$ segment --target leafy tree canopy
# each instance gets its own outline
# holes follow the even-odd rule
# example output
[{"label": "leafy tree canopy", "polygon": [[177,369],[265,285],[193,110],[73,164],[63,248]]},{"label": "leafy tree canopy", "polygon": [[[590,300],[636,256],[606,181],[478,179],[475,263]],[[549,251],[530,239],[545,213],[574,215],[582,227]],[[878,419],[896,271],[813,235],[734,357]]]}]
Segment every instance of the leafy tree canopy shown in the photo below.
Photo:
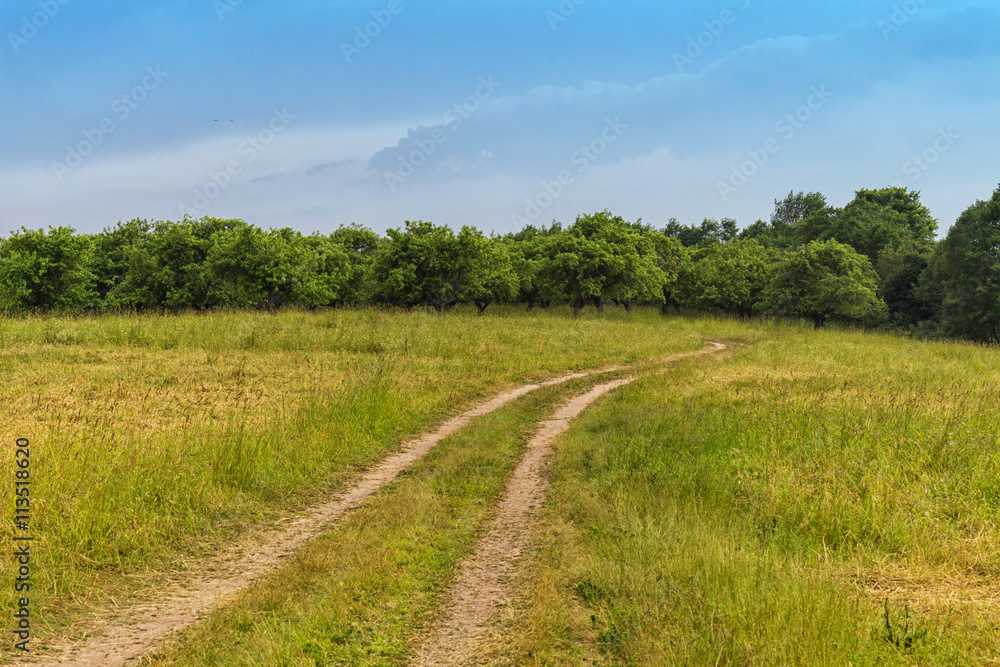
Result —
[{"label": "leafy tree canopy", "polygon": [[671,218],[662,233],[666,236],[676,238],[686,247],[695,247],[713,243],[725,243],[735,238],[739,232],[736,220],[728,217],[718,221],[707,217],[699,226],[684,226],[675,219]]},{"label": "leafy tree canopy", "polygon": [[95,288],[96,277],[91,269],[92,240],[89,236],[75,235],[73,229],[66,227],[33,230],[22,227],[20,231],[11,233],[0,246],[0,307],[6,310],[44,312],[55,310],[77,311],[93,305],[98,297]]},{"label": "leafy tree canopy", "polygon": [[860,318],[883,304],[877,295],[877,276],[868,258],[858,253],[851,247],[833,240],[823,242],[815,241],[789,253],[775,266],[775,272],[764,293],[764,304],[777,311],[812,319],[816,328],[822,328],[829,317]]},{"label": "leafy tree canopy", "polygon": [[946,334],[984,342],[1000,340],[1000,186],[990,200],[978,202],[964,211],[950,230],[942,245],[938,269],[943,291],[943,325]]},{"label": "leafy tree canopy", "polygon": [[462,301],[477,301],[481,304],[512,298],[517,294],[516,278],[509,253],[495,240],[487,238],[478,230],[465,225],[457,236],[450,228],[423,221],[406,222],[404,230],[394,229],[387,231],[388,238],[372,267],[376,298],[383,303],[408,307],[427,304],[440,312]]},{"label": "leafy tree canopy", "polygon": [[635,223],[629,223],[607,211],[580,216],[565,233],[549,237],[545,243],[545,258],[539,272],[555,291],[551,295],[571,304],[578,315],[588,302],[600,308],[605,300],[617,300],[629,307],[637,301],[662,302],[665,277],[658,264],[653,233],[644,230]]}]

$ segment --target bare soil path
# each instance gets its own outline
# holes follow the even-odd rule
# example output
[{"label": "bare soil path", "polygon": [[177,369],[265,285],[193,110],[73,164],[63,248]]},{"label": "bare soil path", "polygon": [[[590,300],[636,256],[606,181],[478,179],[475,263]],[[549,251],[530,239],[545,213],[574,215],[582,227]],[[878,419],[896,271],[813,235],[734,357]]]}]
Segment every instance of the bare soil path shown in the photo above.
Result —
[{"label": "bare soil path", "polygon": [[[570,422],[601,396],[636,380],[633,376],[598,385],[586,393],[573,398],[558,409],[551,418],[539,424],[539,429],[529,442],[527,452],[513,474],[485,536],[478,544],[475,551],[461,564],[459,573],[449,592],[449,599],[442,617],[419,649],[413,664],[419,667],[474,664],[478,649],[486,638],[500,606],[512,596],[518,563],[538,519],[547,489],[547,481],[542,474],[545,459],[551,452],[551,445],[558,436],[568,429]],[[726,349],[724,344],[711,343],[709,347],[694,353],[679,354],[660,360],[665,363]]]},{"label": "bare soil path", "polygon": [[364,475],[361,480],[327,502],[308,510],[282,529],[250,537],[226,549],[222,553],[199,564],[198,573],[186,574],[153,598],[120,609],[88,630],[83,640],[51,639],[45,644],[57,654],[24,657],[14,665],[77,665],[83,667],[115,667],[130,664],[159,647],[168,636],[189,626],[205,616],[213,609],[233,599],[244,588],[267,574],[304,544],[316,538],[342,517],[396,478],[400,472],[420,459],[442,440],[469,424],[474,418],[486,415],[534,390],[601,373],[623,370],[622,366],[566,375],[507,391],[445,422],[435,431],[404,444],[399,452],[388,457]]}]

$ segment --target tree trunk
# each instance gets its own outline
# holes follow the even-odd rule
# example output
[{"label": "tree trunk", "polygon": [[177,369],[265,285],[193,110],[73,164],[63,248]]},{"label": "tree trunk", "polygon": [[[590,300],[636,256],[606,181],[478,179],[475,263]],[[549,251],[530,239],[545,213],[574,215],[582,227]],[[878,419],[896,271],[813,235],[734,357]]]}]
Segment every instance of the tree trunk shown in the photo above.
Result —
[{"label": "tree trunk", "polygon": [[278,301],[279,295],[277,290],[272,290],[266,298],[265,306],[267,310],[271,315],[275,314],[278,308]]},{"label": "tree trunk", "polygon": [[443,304],[439,303],[434,303],[433,306],[435,309],[438,315],[442,315],[444,308]]},{"label": "tree trunk", "polygon": [[814,329],[821,329],[825,328],[825,315],[813,315],[814,323]]},{"label": "tree trunk", "polygon": [[573,304],[573,313],[574,319],[578,318],[582,311],[584,306],[583,302],[577,302]]},{"label": "tree trunk", "polygon": [[604,308],[603,301],[601,297],[593,297],[593,301],[598,313],[604,313]]},{"label": "tree trunk", "polygon": [[478,309],[479,314],[482,315],[489,306],[491,302],[490,301],[476,300],[475,303]]},{"label": "tree trunk", "polygon": [[626,312],[633,312],[634,304],[634,300],[630,300],[625,303],[625,306]]},{"label": "tree trunk", "polygon": [[665,301],[661,306],[661,315],[664,316],[668,316],[669,312],[669,307],[670,305],[668,301]]}]

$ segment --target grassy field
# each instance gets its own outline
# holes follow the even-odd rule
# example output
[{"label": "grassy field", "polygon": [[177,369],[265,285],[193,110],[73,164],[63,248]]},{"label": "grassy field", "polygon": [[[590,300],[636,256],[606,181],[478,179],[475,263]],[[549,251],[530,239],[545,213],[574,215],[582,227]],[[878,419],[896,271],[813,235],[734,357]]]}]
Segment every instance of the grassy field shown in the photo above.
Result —
[{"label": "grassy field", "polygon": [[[1000,489],[998,350],[961,344],[920,342],[872,334],[615,311],[574,320],[564,311],[532,313],[501,309],[488,315],[340,311],[270,315],[251,313],[85,319],[9,319],[0,321],[0,371],[7,418],[0,426],[4,440],[33,439],[33,532],[38,542],[35,638],[85,624],[86,618],[197,566],[200,557],[338,489],[412,435],[507,387],[573,370],[648,360],[716,340],[730,343],[729,351],[672,365],[638,364],[639,381],[600,400],[557,443],[545,520],[523,569],[522,586],[481,663],[501,665],[840,664],[992,664],[999,659]],[[437,613],[458,559],[470,550],[532,427],[562,399],[599,381],[596,377],[534,392],[461,431],[289,564],[159,653],[162,665],[404,665]],[[0,577],[13,579],[12,562],[4,559]]]},{"label": "grassy field", "polygon": [[413,642],[430,622],[459,559],[470,552],[486,516],[523,451],[523,443],[558,400],[584,390],[596,381],[589,379],[534,392],[512,406],[484,418],[445,441],[392,486],[326,536],[310,545],[296,560],[241,596],[240,600],[187,634],[150,664],[165,667],[226,666],[405,665]]},{"label": "grassy field", "polygon": [[[35,639],[162,584],[163,578],[197,566],[200,556],[338,488],[408,437],[502,388],[572,370],[634,361],[702,345],[696,325],[679,319],[666,328],[654,313],[569,319],[563,312],[527,315],[511,310],[480,317],[462,310],[445,316],[371,311],[195,314],[172,317],[26,318],[0,320],[0,400],[6,408],[0,438],[12,445],[17,436],[31,439],[34,504],[31,531],[37,542],[32,598]],[[1,559],[0,577],[13,579],[13,560]],[[5,520],[1,537],[9,545],[13,526]],[[5,495],[7,516],[13,516],[13,492]],[[13,598],[13,586],[4,588],[5,598]]]},{"label": "grassy field", "polygon": [[663,376],[649,376],[586,413],[558,446],[546,526],[527,572],[528,585],[507,621],[504,641],[489,655],[492,665],[570,665],[589,659],[603,665],[777,664],[824,665],[996,664],[998,658],[1000,571],[1000,420],[999,351],[967,345],[917,342],[856,332],[777,332],[751,346],[735,349],[725,363],[689,362]]}]

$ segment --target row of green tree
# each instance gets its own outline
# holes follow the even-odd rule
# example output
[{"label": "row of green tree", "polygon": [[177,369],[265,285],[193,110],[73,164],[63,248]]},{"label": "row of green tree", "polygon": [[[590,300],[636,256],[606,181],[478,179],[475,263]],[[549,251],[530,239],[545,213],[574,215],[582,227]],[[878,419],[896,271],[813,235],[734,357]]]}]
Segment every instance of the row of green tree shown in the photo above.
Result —
[{"label": "row of green tree", "polygon": [[361,226],[342,227],[329,235],[304,235],[288,228],[266,231],[239,220],[207,218],[179,222],[131,220],[97,234],[78,234],[66,227],[32,230],[24,228],[0,240],[0,308],[7,312],[93,312],[105,310],[159,311],[224,307],[276,309],[286,305],[310,308],[341,305],[428,306],[440,312],[459,303],[474,303],[482,313],[493,303],[521,303],[530,308],[568,303],[577,314],[587,306],[660,304],[664,313],[681,307],[748,317],[758,313],[810,318],[819,328],[830,318],[855,318],[870,326],[889,326],[928,336],[941,335],[984,341],[1000,340],[1000,187],[988,201],[979,201],[962,214],[942,241],[936,239],[937,223],[914,190],[894,188],[860,191],[844,208],[831,207],[821,193],[792,193],[777,202],[770,222],[759,221],[741,230],[731,218],[687,227],[672,219],[662,231],[604,212],[581,216],[570,226],[529,227],[506,236],[488,236],[468,225],[458,231],[428,222],[410,222],[381,236]]}]

